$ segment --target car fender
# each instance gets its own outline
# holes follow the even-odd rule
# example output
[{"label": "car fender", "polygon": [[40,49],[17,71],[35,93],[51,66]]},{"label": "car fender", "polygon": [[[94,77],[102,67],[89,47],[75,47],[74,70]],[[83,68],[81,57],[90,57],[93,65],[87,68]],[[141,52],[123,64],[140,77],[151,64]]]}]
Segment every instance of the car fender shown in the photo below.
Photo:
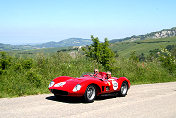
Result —
[{"label": "car fender", "polygon": [[131,85],[129,80],[125,77],[121,77],[117,80],[119,88],[120,89],[123,82],[126,81],[128,84],[128,90],[130,88],[130,84]]},{"label": "car fender", "polygon": [[101,92],[101,84],[102,86],[101,80],[87,80],[89,81],[79,83],[82,87],[80,91],[83,95],[84,94],[86,90],[89,85],[94,85],[96,87],[97,93],[98,94],[102,93]]}]

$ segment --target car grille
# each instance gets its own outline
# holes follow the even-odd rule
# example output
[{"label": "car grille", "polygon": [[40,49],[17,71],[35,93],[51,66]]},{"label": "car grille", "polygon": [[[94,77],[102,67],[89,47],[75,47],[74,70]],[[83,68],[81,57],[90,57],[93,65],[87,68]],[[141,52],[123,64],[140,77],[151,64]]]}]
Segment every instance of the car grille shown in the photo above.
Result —
[{"label": "car grille", "polygon": [[51,88],[51,92],[56,95],[68,95],[68,92],[60,90],[52,89]]}]

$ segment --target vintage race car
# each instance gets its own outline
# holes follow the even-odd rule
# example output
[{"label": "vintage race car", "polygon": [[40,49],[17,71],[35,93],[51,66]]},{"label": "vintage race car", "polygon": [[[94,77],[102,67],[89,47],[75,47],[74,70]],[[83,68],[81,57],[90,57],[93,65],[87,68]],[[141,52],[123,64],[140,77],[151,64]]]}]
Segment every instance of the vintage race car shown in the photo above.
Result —
[{"label": "vintage race car", "polygon": [[50,92],[52,92],[56,97],[63,96],[72,96],[83,97],[84,101],[87,102],[93,102],[96,96],[109,93],[119,93],[117,94],[123,97],[127,95],[127,92],[130,87],[130,81],[125,77],[115,78],[117,77],[111,77],[110,79],[106,79],[106,72],[99,72],[98,76],[94,76],[93,74],[85,74],[82,76],[78,78],[70,77],[66,76],[62,76],[58,77],[51,81],[48,88],[49,88]]}]

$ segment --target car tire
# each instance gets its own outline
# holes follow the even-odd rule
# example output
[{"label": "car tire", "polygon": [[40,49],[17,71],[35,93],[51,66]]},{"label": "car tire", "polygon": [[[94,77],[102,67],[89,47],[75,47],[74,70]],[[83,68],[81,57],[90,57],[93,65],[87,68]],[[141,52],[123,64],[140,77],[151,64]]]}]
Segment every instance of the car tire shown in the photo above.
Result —
[{"label": "car tire", "polygon": [[125,81],[124,81],[121,86],[120,91],[119,90],[118,94],[120,97],[125,97],[127,95],[128,89],[128,83]]},{"label": "car tire", "polygon": [[96,96],[96,87],[93,85],[89,85],[86,89],[86,90],[83,97],[85,103],[89,103],[94,102],[94,100]]}]

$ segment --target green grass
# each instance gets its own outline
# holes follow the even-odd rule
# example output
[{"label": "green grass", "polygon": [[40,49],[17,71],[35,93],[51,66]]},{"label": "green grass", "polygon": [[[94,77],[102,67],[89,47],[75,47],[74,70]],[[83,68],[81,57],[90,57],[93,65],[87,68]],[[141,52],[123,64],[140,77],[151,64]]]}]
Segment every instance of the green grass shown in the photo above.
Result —
[{"label": "green grass", "polygon": [[156,60],[155,60],[152,62],[136,62],[126,59],[118,59],[114,66],[118,67],[114,70],[113,71],[114,76],[119,77],[123,76],[128,78],[130,80],[131,84],[141,84],[154,83],[165,82],[176,81],[176,74],[172,73],[169,72],[166,68],[162,67],[160,63]]},{"label": "green grass", "polygon": [[[14,97],[37,94],[49,93],[48,89],[48,85],[51,80],[57,77],[62,76],[66,76],[79,77],[85,72],[93,72],[94,69],[97,68],[101,71],[105,71],[102,65],[98,64],[94,61],[93,61],[78,53],[75,57],[71,57],[68,52],[64,52],[56,53],[56,48],[53,49],[54,53],[51,51],[52,49],[46,49],[46,53],[39,52],[35,50],[35,51],[30,54],[20,54],[20,52],[8,52],[10,56],[6,55],[4,58],[1,54],[0,57],[0,98],[9,97]],[[112,76],[119,77],[123,77],[121,76],[127,77],[130,81],[132,85],[137,84],[142,84],[163,82],[167,82],[176,81],[176,74],[175,70],[172,72],[168,71],[166,67],[162,66],[161,62],[156,59],[150,61],[142,62],[138,62],[134,60],[127,59],[132,51],[136,51],[138,54],[143,53],[148,54],[148,51],[151,50],[162,47],[166,47],[168,45],[172,45],[176,43],[176,36],[171,38],[167,38],[152,40],[150,39],[142,41],[130,42],[124,42],[112,44],[112,50],[118,50],[119,56],[113,64]],[[6,64],[5,68],[4,69],[3,64]]]},{"label": "green grass", "polygon": [[39,54],[43,53],[41,54],[47,54],[45,55],[56,53],[57,51],[64,50],[72,49],[72,47],[56,47],[54,48],[45,48],[37,49],[23,50],[17,50],[9,51],[7,52],[11,55],[17,55],[21,56],[19,55],[25,56],[25,55],[29,56],[31,54],[36,54],[41,53]]},{"label": "green grass", "polygon": [[136,52],[138,55],[142,53],[145,53],[143,54],[148,55],[150,50],[153,50],[158,48],[161,49],[159,48],[164,48],[168,45],[171,45],[176,44],[176,37],[172,37],[170,38],[153,39],[149,39],[140,41],[132,42],[121,42],[113,44],[111,44],[111,48],[113,51],[117,51],[120,57],[129,57],[131,52],[136,51]]},{"label": "green grass", "polygon": [[[85,72],[92,72],[95,68],[99,68],[101,71],[105,71],[103,67],[94,61],[92,61],[81,55],[77,55],[77,57],[73,58],[66,53],[56,53],[51,56],[41,55],[43,54],[34,55],[37,57],[24,57],[26,58],[18,57],[11,57],[10,56],[11,60],[10,64],[0,76],[0,98],[7,97],[15,97],[29,95],[47,93],[49,93],[48,89],[48,85],[51,80],[57,77],[62,76],[66,76],[79,77]],[[139,84],[150,83],[165,82],[176,81],[176,77],[175,72],[171,73],[161,66],[159,62],[155,61],[151,62],[136,62],[126,59],[120,58],[112,65],[115,67],[112,72],[112,76],[121,77],[123,76],[128,78],[131,82],[131,84]]]},{"label": "green grass", "polygon": [[79,55],[75,58],[73,58],[69,55],[66,53],[55,53],[55,54],[48,56],[40,54],[36,55],[32,55],[36,57],[31,57],[31,56],[23,58],[24,57],[10,57],[11,59],[10,63],[3,72],[0,76],[0,90],[1,90],[0,94],[0,98],[5,97],[14,97],[28,95],[45,93],[49,93],[48,89],[48,85],[51,80],[57,77],[62,76],[66,76],[79,77],[85,72],[91,72],[96,68],[101,68],[103,72],[104,71],[102,66],[93,61],[87,59],[83,56]]}]

